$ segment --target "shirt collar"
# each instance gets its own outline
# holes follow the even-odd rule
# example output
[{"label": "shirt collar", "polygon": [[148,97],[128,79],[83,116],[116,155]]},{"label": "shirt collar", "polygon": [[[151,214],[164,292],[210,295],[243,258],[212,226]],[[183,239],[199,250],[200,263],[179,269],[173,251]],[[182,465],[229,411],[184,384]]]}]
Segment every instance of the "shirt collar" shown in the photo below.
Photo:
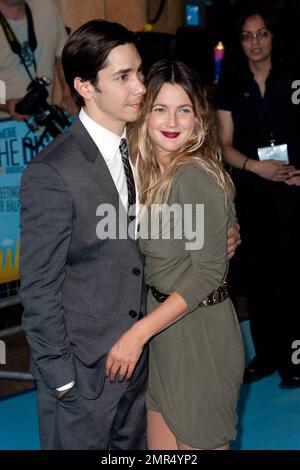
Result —
[{"label": "shirt collar", "polygon": [[121,137],[118,135],[108,130],[97,123],[91,118],[86,113],[82,107],[79,114],[80,120],[92,138],[106,161],[111,161],[115,156],[119,149],[120,143],[122,138],[126,138],[126,128],[125,128]]}]

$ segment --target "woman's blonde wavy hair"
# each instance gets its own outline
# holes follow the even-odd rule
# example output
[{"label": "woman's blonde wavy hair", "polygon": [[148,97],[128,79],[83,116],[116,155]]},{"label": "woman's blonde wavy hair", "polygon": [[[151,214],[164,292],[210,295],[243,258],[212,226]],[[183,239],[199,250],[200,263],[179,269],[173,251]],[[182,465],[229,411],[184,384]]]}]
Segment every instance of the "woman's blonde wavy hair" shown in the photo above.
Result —
[{"label": "woman's blonde wavy hair", "polygon": [[[147,91],[141,106],[141,110],[137,122],[129,126],[128,133],[131,159],[136,169],[140,195],[140,202],[146,206],[150,204],[161,204],[167,202],[173,180],[179,168],[186,164],[194,162],[203,168],[215,179],[217,183],[224,191],[226,203],[234,199],[234,188],[231,178],[224,169],[220,160],[217,134],[214,116],[204,91],[195,72],[179,61],[160,60],[151,67],[145,81]],[[171,155],[171,163],[162,175],[156,157],[154,148],[149,136],[147,128],[153,104],[161,88],[166,83],[181,85],[191,100],[196,119],[195,127],[191,137],[183,146]]]}]

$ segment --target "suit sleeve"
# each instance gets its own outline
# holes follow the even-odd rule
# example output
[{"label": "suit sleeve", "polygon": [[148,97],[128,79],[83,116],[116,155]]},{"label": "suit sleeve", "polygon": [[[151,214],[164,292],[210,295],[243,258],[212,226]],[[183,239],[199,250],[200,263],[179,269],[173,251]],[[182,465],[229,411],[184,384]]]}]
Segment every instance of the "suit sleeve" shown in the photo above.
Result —
[{"label": "suit sleeve", "polygon": [[30,347],[33,360],[35,365],[50,388],[57,388],[67,383],[75,380],[75,374],[71,346],[67,335],[62,300],[62,290],[71,235],[73,211],[71,195],[62,178],[56,170],[48,164],[43,162],[33,162],[25,171],[22,178],[20,190],[21,212],[21,240],[20,273],[21,282],[20,295],[24,307],[23,320],[23,325]]},{"label": "suit sleeve", "polygon": [[[184,298],[188,305],[189,311],[193,311],[211,292],[219,287],[224,279],[227,268],[227,241],[228,219],[225,203],[224,193],[211,176],[206,173],[202,168],[190,165],[182,172],[177,181],[177,198],[181,206],[188,205],[193,209],[193,214],[192,219],[194,228],[198,226],[198,237],[201,232],[204,236],[203,243],[201,247],[190,248],[189,242],[189,238],[184,240],[189,253],[190,263],[189,267],[177,282],[174,289],[178,293]],[[198,212],[198,221],[196,224],[196,204],[202,205],[204,212],[204,218],[200,220]]]}]

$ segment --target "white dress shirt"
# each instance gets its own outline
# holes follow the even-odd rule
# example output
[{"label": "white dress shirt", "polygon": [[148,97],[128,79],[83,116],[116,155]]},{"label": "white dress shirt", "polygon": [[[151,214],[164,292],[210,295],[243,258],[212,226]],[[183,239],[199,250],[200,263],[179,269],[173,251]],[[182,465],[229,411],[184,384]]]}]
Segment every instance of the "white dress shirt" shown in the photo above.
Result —
[{"label": "white dress shirt", "polygon": [[122,136],[117,135],[101,126],[88,116],[82,108],[78,117],[95,143],[100,152],[101,153],[110,172],[121,200],[125,208],[127,209],[128,201],[128,195],[126,179],[119,147],[122,138],[126,138],[126,127],[122,135]]},{"label": "white dress shirt", "polygon": [[[79,114],[79,119],[95,143],[106,163],[111,175],[121,200],[127,211],[128,203],[128,194],[126,178],[119,147],[122,138],[126,138],[126,127],[121,137],[106,129],[97,123],[87,115],[83,108],[82,108]],[[55,390],[60,391],[64,391],[74,387],[74,382],[71,382]],[[136,197],[138,202],[138,197],[137,186],[136,189]],[[134,175],[134,169],[132,166],[133,173]]]}]

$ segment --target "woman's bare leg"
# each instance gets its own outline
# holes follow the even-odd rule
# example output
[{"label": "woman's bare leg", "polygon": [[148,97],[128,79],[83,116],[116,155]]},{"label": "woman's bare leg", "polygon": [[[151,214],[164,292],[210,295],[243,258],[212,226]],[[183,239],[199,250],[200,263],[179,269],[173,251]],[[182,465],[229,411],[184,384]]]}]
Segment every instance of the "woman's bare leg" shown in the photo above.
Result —
[{"label": "woman's bare leg", "polygon": [[[148,409],[147,416],[147,429],[148,449],[151,450],[203,450],[205,449],[195,448],[183,443],[178,439],[175,436],[171,431],[160,413]],[[224,446],[219,447],[211,450],[229,450],[229,444],[225,444]]]},{"label": "woman's bare leg", "polygon": [[148,450],[178,450],[176,439],[172,432],[170,430],[165,421],[160,413],[150,410],[147,413],[147,428]]}]

